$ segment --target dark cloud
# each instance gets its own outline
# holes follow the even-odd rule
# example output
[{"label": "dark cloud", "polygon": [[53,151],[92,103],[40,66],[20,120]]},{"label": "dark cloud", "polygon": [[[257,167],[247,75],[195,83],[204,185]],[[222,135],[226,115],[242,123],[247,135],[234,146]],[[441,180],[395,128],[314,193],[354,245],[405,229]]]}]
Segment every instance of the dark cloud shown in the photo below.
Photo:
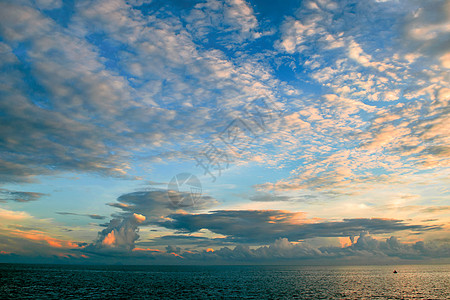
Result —
[{"label": "dark cloud", "polygon": [[33,192],[13,191],[5,189],[0,189],[0,202],[12,201],[19,202],[25,202],[36,201],[40,199],[42,197],[47,195],[48,194]]},{"label": "dark cloud", "polygon": [[[170,201],[167,190],[162,190],[155,189],[148,191],[141,191],[124,194],[118,197],[116,203],[108,203],[109,206],[120,208],[122,213],[115,215],[109,223],[99,225],[107,228],[98,233],[98,239],[86,249],[90,251],[131,251],[139,237],[137,233],[140,226],[152,224],[162,216],[169,214],[181,209],[186,210],[194,210],[207,208],[217,203],[214,198],[207,196],[199,196],[196,200],[194,204],[181,202],[179,205],[175,205]],[[173,193],[177,193],[181,196],[190,196],[186,193],[182,192],[170,191]],[[73,214],[71,213],[61,213],[64,214]],[[92,218],[93,215],[88,215]]]},{"label": "dark cloud", "polygon": [[32,231],[36,230],[38,231],[42,231],[42,229],[38,227],[33,227],[18,225],[9,225],[6,227],[11,228],[18,229],[24,231]]},{"label": "dark cloud", "polygon": [[428,207],[421,209],[421,212],[428,213],[445,212],[450,210],[450,206],[432,206]]},{"label": "dark cloud", "polygon": [[270,211],[255,211],[242,210],[238,211],[216,211],[206,214],[173,214],[168,216],[172,221],[159,221],[154,224],[182,232],[187,232],[191,233],[196,232],[202,229],[207,229],[215,233],[227,236],[241,242],[269,242],[281,237],[294,241],[311,238],[320,237],[331,237],[354,236],[358,235],[362,232],[367,231],[376,234],[382,234],[405,230],[420,231],[440,229],[440,226],[410,225],[401,220],[371,218],[349,219],[345,219],[342,221],[332,221],[316,223],[310,223],[299,213],[272,210]]},{"label": "dark cloud", "polygon": [[[182,202],[176,205],[168,198],[168,190],[160,190],[156,189],[148,191],[141,191],[124,194],[118,197],[116,203],[108,203],[109,206],[119,208],[123,211],[129,213],[136,213],[144,215],[148,218],[155,217],[159,217],[162,215],[166,215],[171,213],[178,209],[192,211],[209,208],[218,203],[214,198],[206,195],[200,196],[196,199],[194,204],[191,202]],[[173,195],[178,195],[181,197],[189,198],[189,193],[184,192],[170,191]]]},{"label": "dark cloud", "polygon": [[447,51],[450,45],[450,34],[447,27],[450,16],[450,3],[446,0],[437,0],[435,1],[417,2],[420,6],[415,13],[408,16],[404,25],[404,31],[406,34],[406,40],[412,49],[421,51],[424,55],[434,56],[441,55]]},{"label": "dark cloud", "polygon": [[93,219],[100,219],[98,220],[104,219],[107,217],[95,214],[88,214],[87,216]]},{"label": "dark cloud", "polygon": [[421,220],[421,222],[430,222],[439,221],[439,219],[424,219],[426,220]]},{"label": "dark cloud", "polygon": [[186,235],[167,235],[163,236],[157,237],[151,239],[151,241],[141,241],[137,242],[137,245],[142,246],[156,246],[168,244],[173,245],[177,245],[184,246],[188,245],[191,246],[195,245],[197,247],[208,247],[224,245],[230,246],[234,245],[234,240],[227,238],[210,238],[198,236]]},{"label": "dark cloud", "polygon": [[95,214],[82,214],[78,213],[64,212],[56,212],[57,214],[64,215],[69,215],[84,216],[92,218],[90,219],[102,220],[106,218],[107,217]]},{"label": "dark cloud", "polygon": [[306,260],[317,263],[324,262],[328,264],[373,263],[404,261],[414,261],[432,259],[450,259],[450,243],[446,242],[427,242],[419,241],[412,243],[403,243],[396,236],[380,239],[363,232],[354,238],[352,244],[344,247],[326,246],[318,247],[312,245],[306,241],[298,243],[291,242],[286,238],[279,238],[263,246],[253,247],[246,245],[229,246],[218,248],[214,247],[215,251],[207,250],[190,250],[174,245],[167,246],[164,250],[141,251],[125,254],[128,258],[152,258],[157,263],[177,263],[216,264],[220,263],[233,264],[257,264],[304,261]]},{"label": "dark cloud", "polygon": [[[121,262],[133,264],[208,264],[267,264],[284,262],[289,263],[302,263],[306,260],[311,263],[342,264],[378,263],[415,262],[437,259],[444,260],[450,258],[450,244],[448,239],[438,241],[406,243],[393,236],[383,239],[376,238],[365,233],[361,233],[350,246],[342,247],[327,246],[321,247],[313,246],[307,242],[293,243],[286,238],[279,238],[266,245],[257,247],[250,247],[246,245],[228,246],[212,250],[190,250],[174,245],[169,245],[163,250],[143,248],[140,242],[140,248],[134,249],[119,248],[96,248],[92,244],[78,243],[78,247],[65,250],[66,263],[76,263],[80,258],[80,253],[86,254],[90,257],[81,260],[85,263],[93,260],[104,263],[115,263],[120,255]],[[41,243],[37,241],[19,238],[13,238],[0,234],[0,244],[6,241],[11,245],[24,250],[21,254],[0,254],[0,262],[23,262],[35,258],[48,262],[48,259],[59,260],[58,249],[52,248],[46,243]],[[129,251],[133,249],[137,251]]]}]

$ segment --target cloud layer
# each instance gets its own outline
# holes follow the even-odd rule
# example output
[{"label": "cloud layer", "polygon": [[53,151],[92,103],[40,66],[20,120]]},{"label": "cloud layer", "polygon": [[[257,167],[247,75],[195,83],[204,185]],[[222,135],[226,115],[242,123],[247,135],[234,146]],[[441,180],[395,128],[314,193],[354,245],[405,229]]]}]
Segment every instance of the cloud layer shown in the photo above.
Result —
[{"label": "cloud layer", "polygon": [[306,219],[304,213],[300,213],[280,211],[216,211],[206,214],[172,214],[168,216],[171,220],[156,223],[164,227],[177,230],[181,232],[190,233],[198,232],[202,229],[207,229],[212,232],[226,236],[238,242],[255,242],[260,243],[269,242],[281,237],[287,238],[292,241],[296,241],[310,238],[323,237],[332,237],[355,236],[360,234],[366,231],[375,234],[383,234],[406,230],[415,231],[438,230],[442,228],[438,226],[410,225],[401,220],[385,219],[345,219],[342,221],[319,221]]}]

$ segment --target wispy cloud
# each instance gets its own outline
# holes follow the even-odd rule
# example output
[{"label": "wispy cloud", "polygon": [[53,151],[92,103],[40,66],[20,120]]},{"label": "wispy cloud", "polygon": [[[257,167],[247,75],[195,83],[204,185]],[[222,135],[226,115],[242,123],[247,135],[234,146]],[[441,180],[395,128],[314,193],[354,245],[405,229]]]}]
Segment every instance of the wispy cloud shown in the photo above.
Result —
[{"label": "wispy cloud", "polygon": [[107,217],[96,214],[84,214],[69,212],[56,212],[57,214],[64,215],[69,215],[82,216],[86,216],[92,219],[97,220],[102,220],[106,218]]},{"label": "wispy cloud", "polygon": [[21,202],[25,202],[36,201],[40,199],[42,197],[47,195],[48,194],[33,192],[13,191],[5,189],[0,189],[0,202],[10,201]]}]

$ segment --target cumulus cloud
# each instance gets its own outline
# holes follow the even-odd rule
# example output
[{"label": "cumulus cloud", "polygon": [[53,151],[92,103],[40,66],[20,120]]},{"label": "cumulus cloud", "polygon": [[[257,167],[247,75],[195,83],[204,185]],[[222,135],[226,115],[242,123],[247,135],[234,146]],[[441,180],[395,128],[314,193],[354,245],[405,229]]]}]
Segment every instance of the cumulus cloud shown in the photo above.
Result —
[{"label": "cumulus cloud", "polygon": [[107,226],[107,228],[99,232],[97,241],[89,245],[84,249],[87,251],[114,251],[125,252],[133,250],[135,243],[139,238],[138,232],[139,230],[138,225],[146,220],[145,216],[133,213],[119,218],[113,218]]},{"label": "cumulus cloud", "polygon": [[202,42],[206,42],[210,39],[217,39],[228,47],[233,44],[239,44],[248,40],[252,40],[261,36],[261,34],[258,30],[258,21],[250,4],[242,0],[227,0],[223,1],[213,0],[209,0],[204,2],[196,4],[194,8],[185,18],[188,23],[187,27],[188,31],[192,32],[194,36]]},{"label": "cumulus cloud", "polygon": [[[151,257],[163,262],[190,263],[194,262],[209,263],[270,263],[283,261],[296,262],[306,261],[338,264],[361,263],[372,263],[434,259],[438,258],[442,259],[449,258],[449,243],[442,243],[418,241],[411,243],[403,242],[394,236],[387,238],[380,238],[364,232],[353,238],[349,244],[341,247],[333,246],[325,246],[317,247],[307,241],[297,242],[292,242],[285,238],[279,238],[263,246],[253,247],[246,245],[238,245],[234,247],[209,248],[202,250],[185,250],[176,246],[167,247],[165,251],[157,251],[135,254],[144,257]],[[177,256],[167,255],[175,251]]]},{"label": "cumulus cloud", "polygon": [[[208,127],[212,133],[236,116],[235,108],[262,94],[275,100],[275,94],[287,86],[273,77],[273,70],[262,61],[264,57],[231,58],[224,52],[199,46],[195,37],[205,37],[213,29],[240,41],[256,38],[259,24],[251,4],[241,1],[209,1],[196,4],[183,12],[160,9],[150,16],[145,14],[140,2],[86,0],[77,3],[67,29],[27,2],[1,3],[6,13],[2,18],[1,33],[5,38],[0,45],[4,58],[2,62],[3,70],[15,70],[6,72],[2,105],[5,133],[2,146],[6,153],[1,161],[3,182],[30,181],[34,175],[52,174],[61,171],[97,172],[110,176],[125,176],[130,168],[130,156],[139,156],[145,159],[173,159],[187,156],[184,146],[205,143],[197,136]],[[397,39],[384,37],[407,38],[384,23],[360,16],[376,15],[383,19],[397,20],[408,28],[421,28],[430,23],[433,39],[446,41],[447,4],[443,1],[421,7],[417,2],[406,11],[404,2],[389,6],[385,2],[366,5],[353,1],[343,1],[333,4],[326,2],[308,2],[301,6],[295,14],[285,19],[276,48],[281,52],[303,54],[297,59],[291,58],[288,63],[306,68],[311,79],[332,90],[318,100],[298,99],[289,103],[290,112],[285,118],[286,126],[275,135],[267,134],[260,144],[263,153],[256,155],[252,161],[273,165],[291,162],[316,163],[309,158],[327,156],[343,148],[337,137],[345,139],[347,148],[354,147],[354,158],[379,161],[391,155],[384,151],[381,156],[365,155],[352,140],[360,137],[368,141],[363,145],[375,150],[377,145],[389,145],[388,136],[397,136],[390,144],[406,144],[399,150],[410,151],[414,140],[408,132],[411,128],[396,128],[399,132],[393,132],[387,124],[379,124],[381,132],[363,136],[359,134],[376,111],[388,114],[395,110],[397,103],[382,109],[371,102],[430,97],[430,101],[417,100],[417,106],[401,107],[418,116],[424,107],[434,114],[440,114],[433,124],[423,123],[419,137],[430,139],[431,135],[440,135],[429,147],[425,147],[416,162],[428,166],[442,164],[441,157],[446,156],[443,121],[447,116],[445,109],[445,80],[435,68],[425,71],[420,66],[429,61],[411,47],[398,49]],[[373,35],[393,43],[382,52],[366,36]],[[416,121],[403,113],[397,123]],[[292,186],[304,187],[305,179],[294,179]],[[445,68],[447,53],[439,53],[438,58]],[[290,89],[284,96],[290,100],[297,91]],[[269,143],[277,146],[272,152],[266,147]],[[339,178],[340,165],[335,177],[331,169],[329,176]],[[215,109],[223,106],[220,118]],[[369,170],[357,170],[352,174],[369,172]],[[57,5],[58,1],[40,1]],[[432,100],[437,93],[440,100]],[[313,176],[309,182],[317,182]]]},{"label": "cumulus cloud", "polygon": [[[187,250],[177,246],[168,246],[163,249],[148,248],[144,246],[136,247],[132,251],[120,252],[122,261],[127,263],[158,264],[211,264],[223,263],[232,264],[241,264],[245,263],[260,264],[287,262],[291,263],[308,261],[318,263],[347,264],[355,263],[406,262],[433,259],[449,259],[449,243],[442,243],[417,241],[412,243],[403,242],[394,236],[387,238],[378,238],[365,232],[354,238],[352,243],[344,247],[326,246],[318,247],[306,242],[292,242],[285,238],[279,238],[263,246],[253,247],[243,245],[209,248],[202,250]],[[114,252],[109,251],[95,252],[88,248],[78,248],[74,245],[71,249],[50,248],[52,256],[49,256],[49,245],[30,242],[33,247],[41,255],[38,259],[47,261],[50,257],[53,261],[64,260],[89,262],[93,259],[104,262],[114,262]],[[37,253],[23,257],[4,250],[0,255],[0,261],[18,261],[35,257]]]},{"label": "cumulus cloud", "polygon": [[[0,182],[30,182],[37,175],[48,175],[61,172],[94,172],[109,176],[125,177],[131,168],[131,157],[168,159],[188,157],[189,148],[204,142],[199,136],[205,134],[205,128],[211,132],[229,122],[228,115],[235,113],[235,109],[264,93],[273,97],[272,87],[276,82],[261,63],[254,61],[234,61],[220,50],[204,48],[196,44],[178,16],[168,13],[163,7],[152,15],[143,15],[141,4],[119,0],[109,1],[81,1],[76,3],[67,24],[60,24],[28,1],[2,2],[0,27],[2,56],[1,69],[2,88],[0,107],[2,111],[3,136],[1,146],[4,153],[1,160]],[[225,11],[223,24],[225,33],[230,29],[244,40],[254,36],[257,24],[252,8],[244,1],[229,1],[220,4],[216,16]],[[56,8],[59,1],[39,1],[46,7]],[[212,1],[204,7],[216,7]],[[219,113],[217,107],[226,108]]]},{"label": "cumulus cloud", "polygon": [[[106,145],[106,141],[112,137],[111,132],[89,122],[95,112],[108,111],[108,116],[118,111],[112,108],[121,99],[126,99],[127,92],[121,91],[122,79],[104,70],[98,60],[97,54],[84,40],[66,34],[62,28],[38,11],[26,5],[22,6],[18,3],[8,3],[2,2],[0,32],[7,42],[5,55],[12,58],[2,62],[2,98],[1,104],[3,129],[2,146],[3,152],[1,182],[29,181],[31,176],[41,174],[51,174],[55,172],[67,170],[92,171],[113,175],[123,175],[126,167],[122,161],[115,161],[117,155],[111,153]],[[17,57],[12,51],[22,43],[27,43],[28,47],[22,56]],[[31,67],[21,68],[26,63]],[[90,110],[91,116],[85,113]]]},{"label": "cumulus cloud", "polygon": [[375,238],[366,233],[361,233],[351,245],[344,247],[316,247],[311,245],[307,242],[293,243],[285,238],[279,238],[267,246],[263,246],[255,248],[251,248],[247,246],[236,246],[233,250],[227,247],[221,248],[213,252],[191,253],[181,253],[181,255],[187,259],[193,259],[206,261],[211,260],[215,261],[219,260],[236,261],[268,262],[272,261],[289,260],[293,261],[298,260],[312,259],[319,260],[328,260],[332,259],[335,263],[344,262],[348,263],[349,259],[359,259],[358,261],[374,262],[389,259],[403,259],[448,258],[448,254],[449,244],[443,244],[425,243],[421,241],[413,243],[405,243],[398,240],[395,236],[385,239]]},{"label": "cumulus cloud", "polygon": [[[273,143],[281,145],[286,151],[281,151],[271,157],[276,165],[291,165],[293,161],[299,166],[292,171],[289,177],[271,183],[256,185],[261,190],[281,191],[294,190],[321,191],[323,196],[343,192],[351,186],[353,190],[396,182],[407,182],[408,175],[434,170],[435,174],[442,174],[449,164],[447,126],[443,125],[449,117],[447,89],[449,82],[446,70],[448,35],[448,1],[438,1],[426,4],[418,1],[372,2],[363,3],[351,0],[338,2],[329,6],[326,1],[320,2],[314,1],[302,3],[297,11],[285,19],[280,32],[280,39],[274,44],[279,53],[294,59],[287,59],[281,63],[307,82],[311,80],[326,91],[322,96],[308,96],[296,102],[296,109],[286,117],[286,127],[270,138]],[[414,30],[421,33],[415,37]]]}]

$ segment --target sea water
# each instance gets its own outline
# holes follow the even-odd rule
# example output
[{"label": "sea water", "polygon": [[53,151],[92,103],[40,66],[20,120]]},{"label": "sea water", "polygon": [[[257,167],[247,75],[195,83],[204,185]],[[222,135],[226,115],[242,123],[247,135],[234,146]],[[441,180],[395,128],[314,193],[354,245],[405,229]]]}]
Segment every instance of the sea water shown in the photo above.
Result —
[{"label": "sea water", "polygon": [[235,266],[99,266],[53,265],[0,264],[0,298],[84,299],[126,298],[133,299],[450,299],[450,265],[404,265],[394,267],[399,272],[394,275],[392,266]]}]

